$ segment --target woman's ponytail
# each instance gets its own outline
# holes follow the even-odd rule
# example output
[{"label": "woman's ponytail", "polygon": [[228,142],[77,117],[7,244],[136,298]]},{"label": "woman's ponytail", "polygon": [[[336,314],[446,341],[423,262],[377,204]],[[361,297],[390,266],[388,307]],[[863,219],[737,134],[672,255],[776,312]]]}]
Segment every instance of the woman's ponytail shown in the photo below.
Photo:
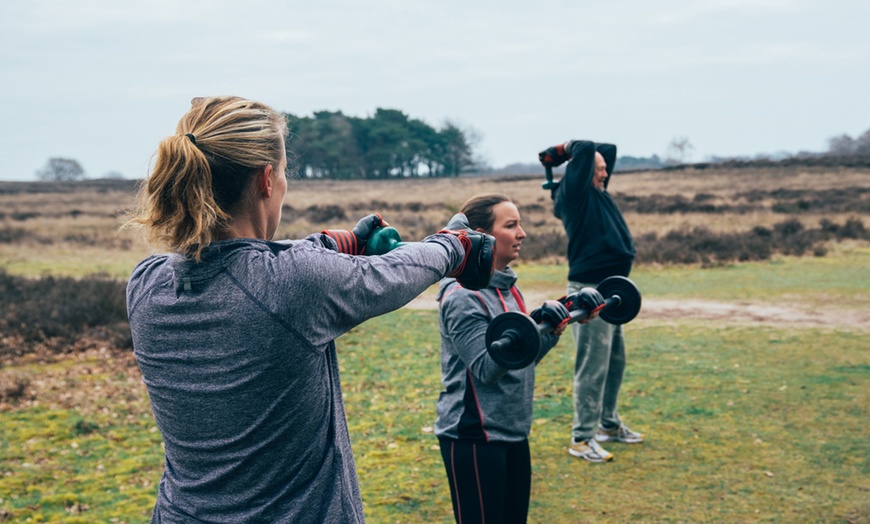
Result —
[{"label": "woman's ponytail", "polygon": [[184,256],[200,260],[202,250],[227,230],[231,220],[231,214],[242,199],[249,186],[252,175],[267,165],[278,165],[284,152],[285,118],[267,106],[235,97],[194,98],[192,109],[179,121],[177,134],[164,139],[159,145],[153,170],[139,191],[138,207],[128,224],[145,227],[149,242],[167,246]]}]

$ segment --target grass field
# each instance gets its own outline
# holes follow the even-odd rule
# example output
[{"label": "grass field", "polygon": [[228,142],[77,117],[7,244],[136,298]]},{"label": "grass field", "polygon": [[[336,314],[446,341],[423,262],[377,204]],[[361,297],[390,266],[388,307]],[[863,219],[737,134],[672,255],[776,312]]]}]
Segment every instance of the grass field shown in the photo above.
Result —
[{"label": "grass field", "polygon": [[[845,323],[812,329],[793,322],[778,326],[687,318],[661,319],[643,312],[627,329],[629,365],[620,405],[621,413],[630,425],[645,432],[649,441],[639,446],[613,444],[614,463],[593,465],[573,459],[566,452],[571,420],[571,343],[568,335],[539,366],[532,436],[533,486],[530,522],[870,522],[870,441],[866,427],[870,410],[870,357],[867,325]],[[33,354],[3,363],[0,380],[28,377],[32,380],[22,401],[0,405],[0,522],[147,522],[162,468],[161,440],[150,413],[145,392],[130,355],[95,347],[67,356]],[[404,309],[359,326],[338,341],[345,399],[367,518],[371,522],[450,522],[452,517],[446,480],[431,428],[440,385],[437,316],[433,310]],[[868,306],[870,251],[860,246],[836,251],[823,258],[793,258],[704,269],[697,267],[638,268],[632,275],[650,304],[658,297],[808,305],[830,296],[824,307],[848,309]],[[525,264],[518,267],[522,289],[557,294],[564,288],[565,266]]]}]

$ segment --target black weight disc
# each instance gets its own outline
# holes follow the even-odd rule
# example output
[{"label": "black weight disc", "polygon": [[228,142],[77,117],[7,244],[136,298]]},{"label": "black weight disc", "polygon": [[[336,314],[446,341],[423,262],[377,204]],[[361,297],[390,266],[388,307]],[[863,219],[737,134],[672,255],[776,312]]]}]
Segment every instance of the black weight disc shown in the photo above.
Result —
[{"label": "black weight disc", "polygon": [[488,325],[485,340],[488,352],[492,359],[501,366],[508,369],[519,369],[527,366],[534,362],[540,352],[541,342],[537,324],[527,315],[517,312],[505,312],[495,317]]},{"label": "black weight disc", "polygon": [[637,287],[630,279],[620,276],[612,276],[605,279],[597,286],[597,290],[601,293],[605,300],[618,295],[620,299],[620,304],[606,307],[600,312],[599,316],[607,322],[615,325],[619,325],[627,323],[634,319],[641,309],[641,295]]}]

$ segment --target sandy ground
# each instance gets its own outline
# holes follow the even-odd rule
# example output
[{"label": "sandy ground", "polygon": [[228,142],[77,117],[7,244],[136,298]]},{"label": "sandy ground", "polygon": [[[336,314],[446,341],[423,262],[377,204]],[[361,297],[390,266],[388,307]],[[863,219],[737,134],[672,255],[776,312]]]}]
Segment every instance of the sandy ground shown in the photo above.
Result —
[{"label": "sandy ground", "polygon": [[[819,309],[804,307],[744,302],[724,302],[690,299],[684,300],[644,298],[637,321],[663,321],[692,319],[701,321],[714,320],[717,324],[750,325],[763,325],[779,327],[794,327],[846,329],[866,331],[870,332],[870,311],[830,307]],[[430,290],[416,299],[406,307],[414,309],[436,309],[435,293]],[[527,304],[538,304],[553,297],[524,292]]]}]

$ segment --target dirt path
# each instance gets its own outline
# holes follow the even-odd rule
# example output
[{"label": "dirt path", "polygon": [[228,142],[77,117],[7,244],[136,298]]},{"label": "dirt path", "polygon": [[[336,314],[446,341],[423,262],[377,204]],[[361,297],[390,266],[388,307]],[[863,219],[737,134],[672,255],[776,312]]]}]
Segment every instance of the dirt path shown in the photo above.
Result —
[{"label": "dirt path", "polygon": [[[689,299],[685,300],[665,299],[648,299],[644,298],[642,309],[636,320],[654,321],[695,319],[693,320],[714,320],[718,323],[741,325],[761,325],[797,328],[801,327],[816,328],[822,327],[856,329],[863,331],[870,331],[870,311],[828,308],[823,310],[813,310],[808,307],[804,307],[745,302],[725,302]],[[437,305],[434,293],[426,292],[406,307],[414,309],[435,309]],[[550,297],[531,293],[524,293],[528,304],[537,304]]]},{"label": "dirt path", "polygon": [[652,299],[644,301],[643,308],[637,319],[659,320],[664,319],[682,319],[689,318],[701,320],[713,320],[739,324],[752,324],[795,327],[825,327],[870,330],[870,312],[842,309],[814,310],[789,306],[744,302],[734,303],[698,300],[681,300]]}]

